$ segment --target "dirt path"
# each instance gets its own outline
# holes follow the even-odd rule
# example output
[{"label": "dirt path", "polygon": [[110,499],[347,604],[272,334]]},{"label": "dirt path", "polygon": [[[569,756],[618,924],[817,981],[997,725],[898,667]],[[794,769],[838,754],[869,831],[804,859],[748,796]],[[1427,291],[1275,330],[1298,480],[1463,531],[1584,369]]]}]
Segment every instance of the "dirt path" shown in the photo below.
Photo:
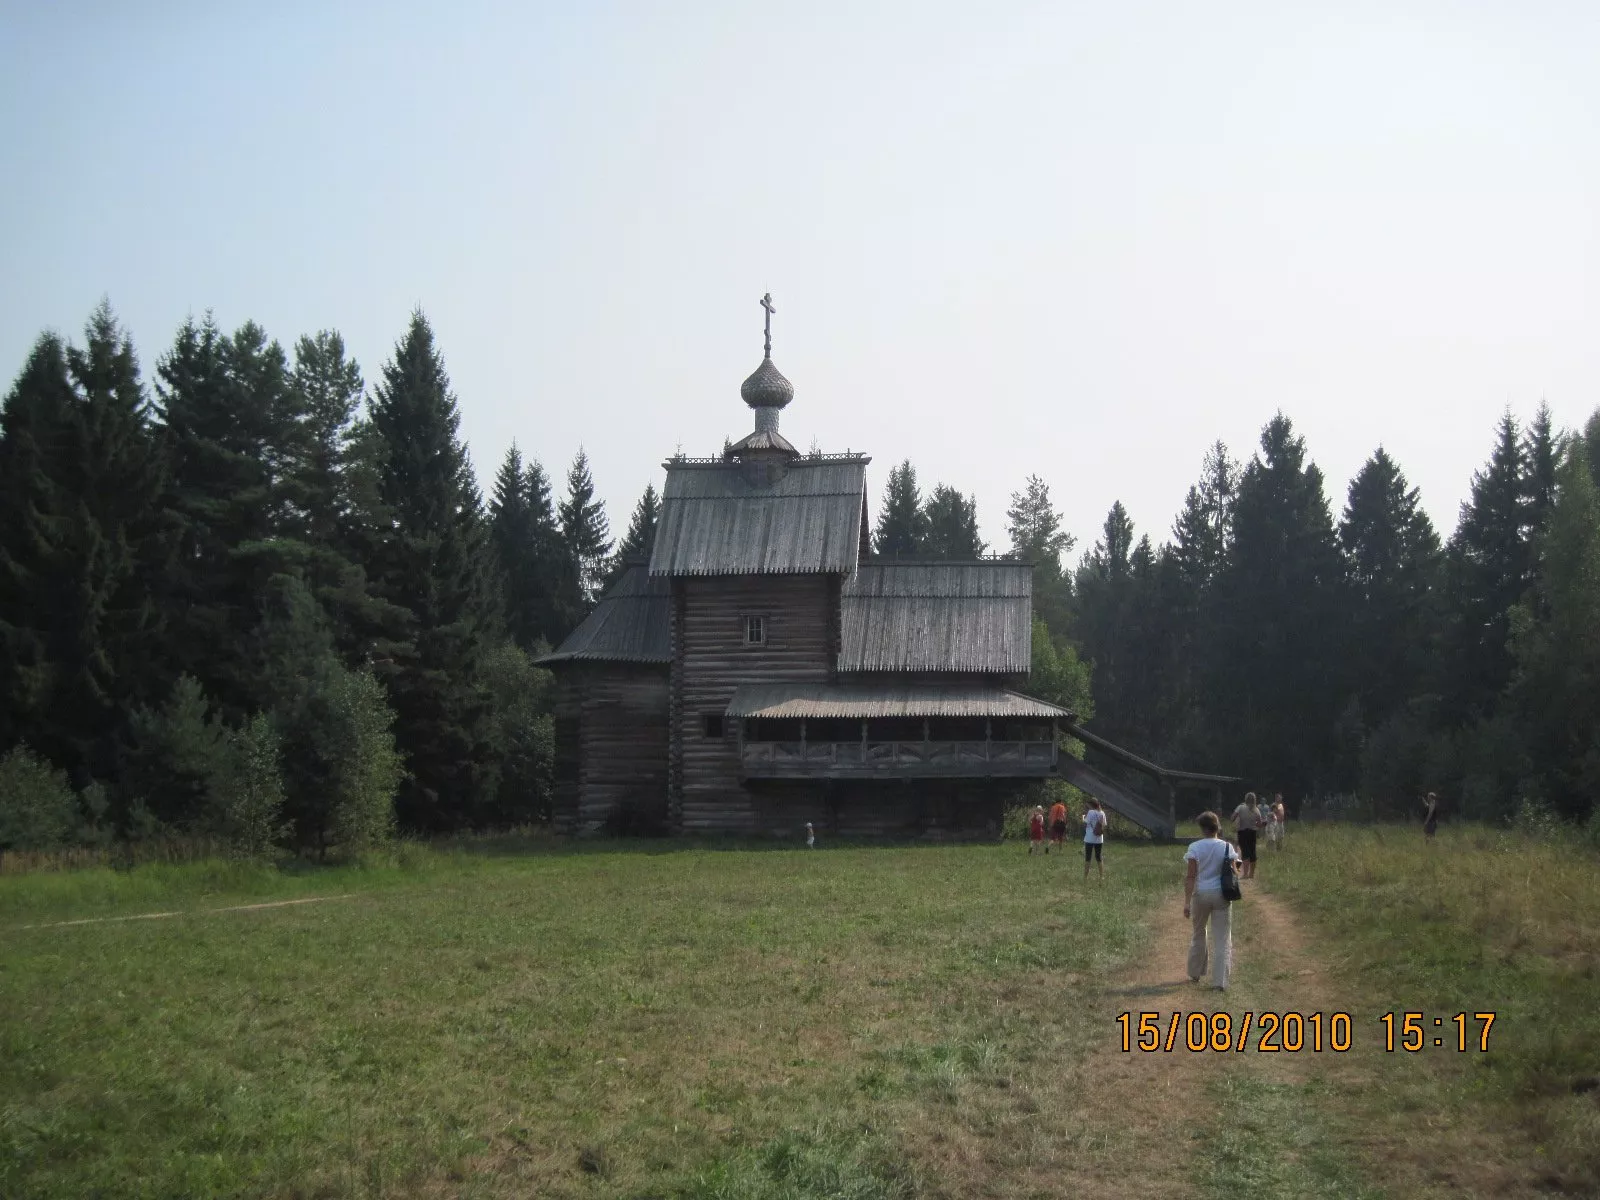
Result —
[{"label": "dirt path", "polygon": [[309,897],[198,910],[188,912],[175,910],[109,917],[85,918],[59,922],[15,926],[16,931],[61,928],[104,923],[166,919],[190,915],[203,915],[271,909],[350,898],[354,893]]},{"label": "dirt path", "polygon": [[[1267,1085],[1304,1085],[1307,1120],[1322,1126],[1352,1176],[1373,1192],[1396,1197],[1543,1195],[1522,1151],[1484,1117],[1416,1108],[1416,1096],[1399,1096],[1393,1086],[1409,1065],[1383,1053],[1375,1030],[1353,1021],[1354,1047],[1350,1053],[1227,1053],[1193,1053],[1184,1048],[1183,1020],[1190,1012],[1229,1013],[1237,1030],[1242,1012],[1348,1013],[1357,1000],[1341,982],[1347,965],[1318,947],[1289,904],[1260,885],[1247,885],[1249,897],[1234,910],[1235,962],[1228,993],[1188,981],[1185,970],[1190,923],[1182,917],[1181,889],[1154,910],[1155,936],[1145,954],[1104,990],[1104,1037],[1085,1067],[1082,1084],[1094,1110],[1118,1121],[1111,1152],[1084,1164],[1082,1183],[1112,1195],[1160,1200],[1203,1194],[1196,1166],[1215,1132],[1214,1086],[1221,1071]],[[1180,1022],[1173,1051],[1124,1052],[1117,1014],[1128,1011],[1135,1034],[1141,1013],[1156,1012],[1164,1037],[1175,1012]],[[1423,1077],[1409,1074],[1398,1082],[1423,1084]]]}]

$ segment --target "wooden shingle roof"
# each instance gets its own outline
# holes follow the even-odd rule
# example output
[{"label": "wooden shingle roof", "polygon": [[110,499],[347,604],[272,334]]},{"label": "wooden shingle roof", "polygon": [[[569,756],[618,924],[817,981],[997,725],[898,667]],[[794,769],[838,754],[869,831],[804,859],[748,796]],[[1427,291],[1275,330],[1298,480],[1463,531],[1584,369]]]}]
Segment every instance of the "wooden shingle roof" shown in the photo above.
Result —
[{"label": "wooden shingle roof", "polygon": [[1000,560],[958,563],[864,562],[842,586],[842,645],[837,668],[843,672],[956,672],[1026,674],[1031,665],[1032,573],[1031,564]]},{"label": "wooden shingle roof", "polygon": [[726,710],[726,716],[741,718],[994,717],[1024,719],[1076,719],[1070,711],[1022,693],[984,684],[914,685],[890,681],[866,683],[816,684],[759,684],[738,686]]},{"label": "wooden shingle roof", "polygon": [[788,464],[781,478],[767,485],[752,483],[739,463],[669,460],[660,516],[649,571],[652,576],[853,572],[859,557],[866,456],[843,456],[832,458],[800,458]]},{"label": "wooden shingle roof", "polygon": [[671,655],[670,636],[671,593],[669,580],[652,578],[643,562],[627,567],[618,581],[607,591],[590,614],[554,651],[537,660],[537,665],[574,661],[601,661],[647,663],[668,663]]}]

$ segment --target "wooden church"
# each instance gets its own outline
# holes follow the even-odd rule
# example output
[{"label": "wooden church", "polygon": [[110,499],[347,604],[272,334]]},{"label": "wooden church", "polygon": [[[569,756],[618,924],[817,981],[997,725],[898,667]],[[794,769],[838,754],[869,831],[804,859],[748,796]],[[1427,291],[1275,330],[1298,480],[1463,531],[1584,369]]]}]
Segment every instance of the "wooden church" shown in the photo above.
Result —
[{"label": "wooden church", "polygon": [[977,836],[997,833],[1004,809],[1026,782],[1057,773],[1063,756],[1056,734],[1074,715],[1019,690],[1030,671],[1032,565],[1003,559],[962,562],[880,561],[870,556],[864,454],[800,454],[779,431],[779,418],[795,391],[771,360],[770,299],[767,313],[765,359],[740,388],[755,428],[716,459],[669,458],[654,548],[648,563],[631,564],[578,628],[540,662],[556,674],[556,825],[565,833],[648,832],[797,835],[808,822],[833,835]]}]

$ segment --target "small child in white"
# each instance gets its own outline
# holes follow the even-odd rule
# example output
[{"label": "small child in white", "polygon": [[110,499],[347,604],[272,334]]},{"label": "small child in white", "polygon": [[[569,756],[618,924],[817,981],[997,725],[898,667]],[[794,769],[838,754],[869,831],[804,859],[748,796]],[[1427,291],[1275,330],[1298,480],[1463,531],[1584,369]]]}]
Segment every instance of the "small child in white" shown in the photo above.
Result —
[{"label": "small child in white", "polygon": [[812,823],[807,822],[805,826],[806,834],[806,844],[808,848],[814,848],[815,844],[815,838],[814,829]]}]

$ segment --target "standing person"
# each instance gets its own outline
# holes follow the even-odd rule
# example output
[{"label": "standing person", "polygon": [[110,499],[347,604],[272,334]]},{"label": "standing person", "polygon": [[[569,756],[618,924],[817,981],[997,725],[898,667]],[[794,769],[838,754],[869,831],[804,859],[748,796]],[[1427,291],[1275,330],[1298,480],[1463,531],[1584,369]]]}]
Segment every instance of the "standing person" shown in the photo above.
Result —
[{"label": "standing person", "polygon": [[[1068,810],[1062,801],[1058,800],[1052,805],[1049,814],[1049,822],[1050,840],[1059,852],[1063,850],[1063,841],[1067,825]],[[1048,845],[1045,853],[1049,852]]]},{"label": "standing person", "polygon": [[1254,792],[1246,794],[1243,802],[1236,808],[1231,816],[1238,840],[1240,856],[1243,861],[1241,879],[1250,879],[1254,877],[1257,854],[1257,834],[1263,822],[1258,798]]},{"label": "standing person", "polygon": [[1277,851],[1282,849],[1285,830],[1285,811],[1281,793],[1275,793],[1274,802],[1266,814],[1268,822],[1267,826],[1268,840]]},{"label": "standing person", "polygon": [[1028,854],[1032,855],[1035,848],[1044,845],[1045,829],[1045,814],[1042,806],[1036,806],[1029,818],[1029,841]]},{"label": "standing person", "polygon": [[1434,838],[1437,828],[1439,812],[1438,798],[1436,793],[1428,792],[1424,801],[1425,815],[1423,827],[1426,842],[1431,842]]},{"label": "standing person", "polygon": [[[1187,973],[1191,982],[1198,982],[1210,965],[1212,985],[1216,990],[1226,990],[1231,962],[1231,907],[1222,894],[1222,872],[1233,869],[1238,856],[1231,845],[1219,836],[1220,819],[1208,810],[1199,815],[1197,822],[1203,837],[1190,844],[1185,855],[1186,862],[1184,916],[1192,920],[1192,935],[1187,962]],[[1207,948],[1207,923],[1211,938]]]},{"label": "standing person", "polygon": [[808,821],[805,826],[806,836],[806,844],[808,848],[814,848],[815,844],[815,836],[813,824]]},{"label": "standing person", "polygon": [[1103,863],[1102,852],[1107,819],[1099,801],[1091,798],[1082,818],[1084,829],[1084,879],[1088,878],[1091,856],[1096,863],[1099,878],[1103,880]]}]

